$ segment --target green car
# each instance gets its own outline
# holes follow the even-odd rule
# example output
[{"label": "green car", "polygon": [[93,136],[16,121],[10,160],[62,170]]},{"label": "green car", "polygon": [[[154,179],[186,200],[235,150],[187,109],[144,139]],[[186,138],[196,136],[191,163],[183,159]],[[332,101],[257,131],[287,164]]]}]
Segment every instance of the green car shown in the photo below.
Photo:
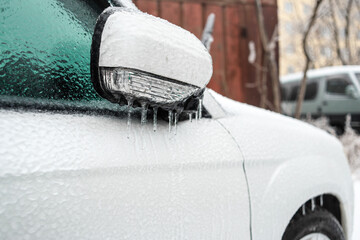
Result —
[{"label": "green car", "polygon": [[[319,69],[309,71],[307,75],[308,77],[306,91],[301,112],[302,117],[309,116],[309,115],[314,118],[324,116],[328,117],[330,125],[334,126],[340,133],[344,130],[346,115],[351,114],[351,127],[358,131],[360,130],[360,66],[338,66]],[[282,109],[285,115],[293,116],[295,111],[296,102],[303,74],[301,73],[286,75],[285,77],[281,78],[282,102]]]}]

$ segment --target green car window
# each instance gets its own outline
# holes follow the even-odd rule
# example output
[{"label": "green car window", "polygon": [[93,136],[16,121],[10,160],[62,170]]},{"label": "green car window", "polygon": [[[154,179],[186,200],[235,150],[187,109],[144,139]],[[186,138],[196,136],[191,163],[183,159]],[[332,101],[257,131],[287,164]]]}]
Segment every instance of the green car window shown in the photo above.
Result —
[{"label": "green car window", "polygon": [[93,30],[98,16],[108,4],[107,1],[84,0],[1,0],[0,6],[0,98],[13,97],[24,99],[53,101],[75,101],[79,102],[101,100],[93,88],[90,77],[90,49]]}]

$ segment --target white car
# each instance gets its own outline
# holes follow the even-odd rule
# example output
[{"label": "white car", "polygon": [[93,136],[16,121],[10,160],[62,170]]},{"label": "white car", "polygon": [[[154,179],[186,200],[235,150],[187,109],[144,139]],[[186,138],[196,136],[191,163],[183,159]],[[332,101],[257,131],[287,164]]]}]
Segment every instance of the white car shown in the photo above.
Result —
[{"label": "white car", "polygon": [[[340,144],[334,137],[309,125],[290,118],[228,99],[210,90],[201,91],[210,77],[211,65],[206,50],[192,35],[166,22],[144,14],[135,9],[109,8],[100,15],[97,26],[103,25],[99,33],[95,27],[92,54],[92,77],[96,90],[111,102],[139,104],[142,108],[113,104],[97,96],[90,81],[89,60],[90,43],[96,16],[102,12],[103,6],[97,1],[76,1],[53,4],[43,0],[37,3],[5,1],[5,14],[0,21],[1,29],[6,27],[7,32],[0,45],[1,54],[0,91],[0,239],[217,239],[267,240],[350,239],[352,230],[353,204],[352,182],[347,161]],[[151,36],[151,32],[125,31],[128,35],[121,39],[118,35],[119,28],[130,17],[135,26],[143,21],[153,21],[152,30],[166,28],[176,34],[167,40],[149,37],[149,47],[158,43],[168,51],[134,53],[138,61],[133,61],[125,55],[115,55],[130,49],[120,49],[118,45],[137,46],[142,38]],[[160,61],[169,62],[175,53],[175,59],[182,55],[195,65],[202,61],[200,68],[206,73],[187,78],[186,70],[193,70],[191,63],[180,71],[180,65],[170,64],[166,70],[158,66]],[[170,44],[178,36],[187,36],[183,43]],[[171,96],[173,83],[181,85],[179,92]],[[134,85],[139,79],[144,81],[135,95]],[[117,79],[114,68],[126,67]],[[120,41],[111,48],[103,47],[106,42]],[[169,122],[156,118],[158,113],[170,118]],[[158,81],[163,95],[155,95]],[[106,61],[107,55],[105,49],[112,54],[113,61]],[[187,52],[190,43],[200,47]],[[27,30],[28,22],[38,31]],[[129,64],[139,64],[138,69],[133,69]],[[186,99],[194,100],[196,108]],[[149,54],[157,60],[153,62]]]}]

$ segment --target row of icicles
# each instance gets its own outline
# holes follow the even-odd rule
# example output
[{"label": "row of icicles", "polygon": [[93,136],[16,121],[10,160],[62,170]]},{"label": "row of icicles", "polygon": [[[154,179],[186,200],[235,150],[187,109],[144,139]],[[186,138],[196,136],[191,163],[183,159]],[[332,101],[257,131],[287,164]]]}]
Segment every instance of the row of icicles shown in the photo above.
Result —
[{"label": "row of icicles", "polygon": [[[177,125],[179,117],[179,115],[183,112],[181,108],[176,110],[169,110],[168,112],[169,126],[169,132],[171,132],[173,128],[175,133],[176,135],[177,129]],[[195,116],[195,121],[202,118],[202,99],[199,99],[199,103],[197,109],[198,110],[189,111],[185,111],[188,116],[189,121],[192,122],[194,114]],[[129,131],[131,128],[133,105],[133,99],[128,99],[127,118],[127,125]],[[141,125],[145,125],[147,122],[147,117],[148,105],[146,102],[142,102],[141,105]],[[153,107],[153,131],[156,132],[157,130],[157,117],[158,107]]]}]

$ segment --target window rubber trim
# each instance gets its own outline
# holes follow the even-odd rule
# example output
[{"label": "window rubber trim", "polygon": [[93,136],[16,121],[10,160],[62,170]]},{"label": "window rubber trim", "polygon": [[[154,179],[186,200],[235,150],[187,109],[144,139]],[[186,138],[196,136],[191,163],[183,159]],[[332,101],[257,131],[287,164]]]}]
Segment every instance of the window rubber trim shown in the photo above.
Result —
[{"label": "window rubber trim", "polygon": [[103,30],[106,22],[110,16],[116,12],[122,11],[122,7],[108,7],[100,14],[96,22],[92,39],[91,50],[90,71],[91,75],[91,79],[93,86],[96,91],[101,97],[106,99],[113,103],[118,103],[119,101],[114,98],[111,94],[107,93],[105,89],[101,85],[99,69],[99,62],[100,48]]}]

